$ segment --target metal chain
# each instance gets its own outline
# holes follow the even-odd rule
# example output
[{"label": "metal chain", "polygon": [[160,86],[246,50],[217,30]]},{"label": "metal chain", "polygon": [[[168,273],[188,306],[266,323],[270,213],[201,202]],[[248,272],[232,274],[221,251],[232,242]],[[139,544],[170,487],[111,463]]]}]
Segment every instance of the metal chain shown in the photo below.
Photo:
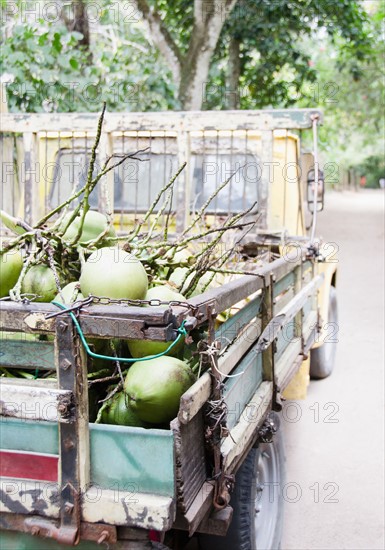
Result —
[{"label": "metal chain", "polygon": [[105,304],[113,304],[129,306],[150,306],[155,307],[164,305],[169,306],[178,306],[187,308],[191,310],[195,310],[195,307],[185,301],[177,300],[173,300],[169,301],[157,299],[145,300],[121,299],[113,299],[106,297],[101,296],[89,295],[86,301],[91,299],[92,303],[96,304],[100,303]]}]

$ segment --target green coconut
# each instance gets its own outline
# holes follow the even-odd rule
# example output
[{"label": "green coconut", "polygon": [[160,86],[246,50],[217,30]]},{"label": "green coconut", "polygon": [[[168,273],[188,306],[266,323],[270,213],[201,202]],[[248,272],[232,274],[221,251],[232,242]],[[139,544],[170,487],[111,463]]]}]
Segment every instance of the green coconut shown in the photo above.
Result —
[{"label": "green coconut", "polygon": [[142,264],[138,259],[124,251],[116,247],[104,247],[92,253],[83,266],[80,280],[81,290],[84,296],[92,295],[101,296],[113,299],[144,299],[148,288],[148,281],[146,272]]},{"label": "green coconut", "polygon": [[22,255],[20,251],[14,249],[4,253],[1,249],[1,241],[0,243],[0,297],[2,298],[8,296],[10,291],[16,284],[22,269],[23,263]]},{"label": "green coconut", "polygon": [[[139,358],[164,353],[168,348],[172,342],[167,342],[144,340],[128,340],[127,343],[130,353],[133,358]],[[168,302],[171,301],[185,301],[185,298],[166,284],[153,287],[148,290],[144,300],[159,300]],[[178,342],[167,354],[175,357],[184,346],[184,338],[180,338]]]},{"label": "green coconut", "polygon": [[173,357],[165,356],[160,358],[156,358],[141,362],[135,362],[127,373],[124,385],[124,391],[128,398],[129,405],[141,420],[153,424],[162,424],[170,421],[177,415],[181,395],[195,382],[195,377],[189,366],[182,361]]},{"label": "green coconut", "polygon": [[[97,211],[90,210],[86,213],[79,242],[83,245],[90,241],[96,240],[107,228],[108,224],[107,216]],[[72,242],[75,238],[79,230],[82,212],[80,211],[64,233],[63,238],[66,242]],[[111,224],[106,234],[97,245],[103,247],[112,242],[105,240],[109,238],[116,239],[116,232]],[[64,217],[60,225],[59,231],[65,228],[73,214],[72,212],[68,212]]]},{"label": "green coconut", "polygon": [[80,290],[80,283],[76,281],[77,282],[72,282],[68,284],[62,288],[62,295],[64,299],[64,303],[59,292],[55,297],[53,301],[64,304],[71,304],[77,301],[85,299]]},{"label": "green coconut", "polygon": [[137,427],[150,427],[147,423],[142,421],[137,414],[133,411],[132,407],[128,404],[128,400],[124,392],[118,392],[102,407],[100,418],[100,423],[107,424],[113,424]]},{"label": "green coconut", "polygon": [[51,302],[57,294],[57,287],[54,274],[51,268],[45,265],[35,265],[29,268],[22,282],[22,293],[37,295],[36,302]]}]

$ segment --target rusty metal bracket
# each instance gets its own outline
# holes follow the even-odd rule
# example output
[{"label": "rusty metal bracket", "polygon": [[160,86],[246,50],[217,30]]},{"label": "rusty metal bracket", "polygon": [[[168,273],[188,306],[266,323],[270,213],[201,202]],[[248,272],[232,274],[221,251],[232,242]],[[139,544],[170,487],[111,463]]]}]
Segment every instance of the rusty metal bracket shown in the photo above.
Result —
[{"label": "rusty metal bracket", "polygon": [[27,531],[33,535],[47,538],[51,538],[62,544],[70,545],[72,546],[76,544],[78,537],[78,528],[71,526],[58,526],[46,519],[40,517],[32,518],[27,517],[24,521],[24,524]]},{"label": "rusty metal bracket", "polygon": [[258,432],[258,440],[264,443],[271,443],[275,434],[276,434],[279,429],[280,425],[280,419],[278,415],[273,411],[268,414],[262,426]]},{"label": "rusty metal bracket", "polygon": [[[60,526],[58,530],[52,530],[44,536],[51,536],[60,542],[65,542],[70,536],[73,540],[72,544],[77,544],[80,536],[80,524],[81,518],[80,495],[79,460],[79,411],[74,409],[73,404],[62,403],[62,414],[70,414],[70,422],[59,426],[59,439],[60,463],[61,469],[59,479],[61,484],[60,499]],[[78,361],[79,347],[76,333],[68,315],[64,317],[56,317],[57,364],[59,388],[73,391],[75,404],[79,402],[78,397],[79,392],[78,385]]]},{"label": "rusty metal bracket", "polygon": [[[22,514],[8,513],[1,513],[0,518],[0,529],[24,532],[35,536],[39,536],[43,538],[51,538],[63,544],[72,545],[76,544],[78,533],[78,529],[69,527],[61,527],[58,521],[38,516],[26,516]],[[93,541],[102,544],[104,543],[113,544],[117,542],[117,528],[111,525],[103,524],[82,522],[80,525],[80,538],[83,540]]]}]

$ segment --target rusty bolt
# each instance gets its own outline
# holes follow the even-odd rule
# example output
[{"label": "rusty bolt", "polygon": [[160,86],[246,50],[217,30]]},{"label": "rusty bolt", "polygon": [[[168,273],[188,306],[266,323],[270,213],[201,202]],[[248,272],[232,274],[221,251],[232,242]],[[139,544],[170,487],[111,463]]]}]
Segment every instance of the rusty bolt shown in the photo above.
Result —
[{"label": "rusty bolt", "polygon": [[66,404],[64,403],[62,403],[58,405],[58,411],[61,415],[65,414],[68,410],[68,408]]},{"label": "rusty bolt", "polygon": [[72,514],[74,508],[74,504],[70,503],[71,502],[66,502],[64,506],[64,510],[66,514]]},{"label": "rusty bolt", "polygon": [[97,541],[98,544],[102,544],[104,542],[109,541],[107,540],[111,537],[110,536],[108,532],[109,531],[103,530],[101,533],[101,535]]},{"label": "rusty bolt", "polygon": [[74,447],[74,443],[72,439],[69,437],[67,437],[64,441],[64,445],[67,451],[73,448]]},{"label": "rusty bolt", "polygon": [[67,370],[72,364],[70,360],[68,359],[64,359],[61,363],[61,367],[63,370]]}]

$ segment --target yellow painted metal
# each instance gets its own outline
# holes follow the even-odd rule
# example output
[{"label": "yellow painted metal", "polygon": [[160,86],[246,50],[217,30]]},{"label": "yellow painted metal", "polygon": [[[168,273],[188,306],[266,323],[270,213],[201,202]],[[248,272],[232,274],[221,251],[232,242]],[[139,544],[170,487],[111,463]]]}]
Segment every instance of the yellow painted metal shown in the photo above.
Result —
[{"label": "yellow painted metal", "polygon": [[300,180],[298,149],[299,140],[298,136],[290,132],[280,130],[274,132],[273,153],[273,160],[270,173],[272,175],[269,192],[270,198],[269,202],[268,221],[268,230],[275,232],[282,232],[286,231],[290,235],[304,236],[306,232],[304,219],[303,196]]},{"label": "yellow painted metal", "polygon": [[336,243],[325,243],[321,248],[321,254],[324,250],[326,262],[318,264],[318,273],[324,273],[324,284],[319,288],[318,297],[321,331],[319,336],[313,348],[319,347],[323,342],[325,337],[330,331],[330,327],[328,327],[328,319],[329,299],[330,287],[336,285],[336,280],[338,261],[337,252]]},{"label": "yellow painted metal", "polygon": [[308,358],[302,362],[302,364],[296,374],[285,389],[283,393],[283,397],[288,400],[305,400],[307,393],[307,388],[309,384],[310,380],[309,372],[310,366],[310,359]]}]

